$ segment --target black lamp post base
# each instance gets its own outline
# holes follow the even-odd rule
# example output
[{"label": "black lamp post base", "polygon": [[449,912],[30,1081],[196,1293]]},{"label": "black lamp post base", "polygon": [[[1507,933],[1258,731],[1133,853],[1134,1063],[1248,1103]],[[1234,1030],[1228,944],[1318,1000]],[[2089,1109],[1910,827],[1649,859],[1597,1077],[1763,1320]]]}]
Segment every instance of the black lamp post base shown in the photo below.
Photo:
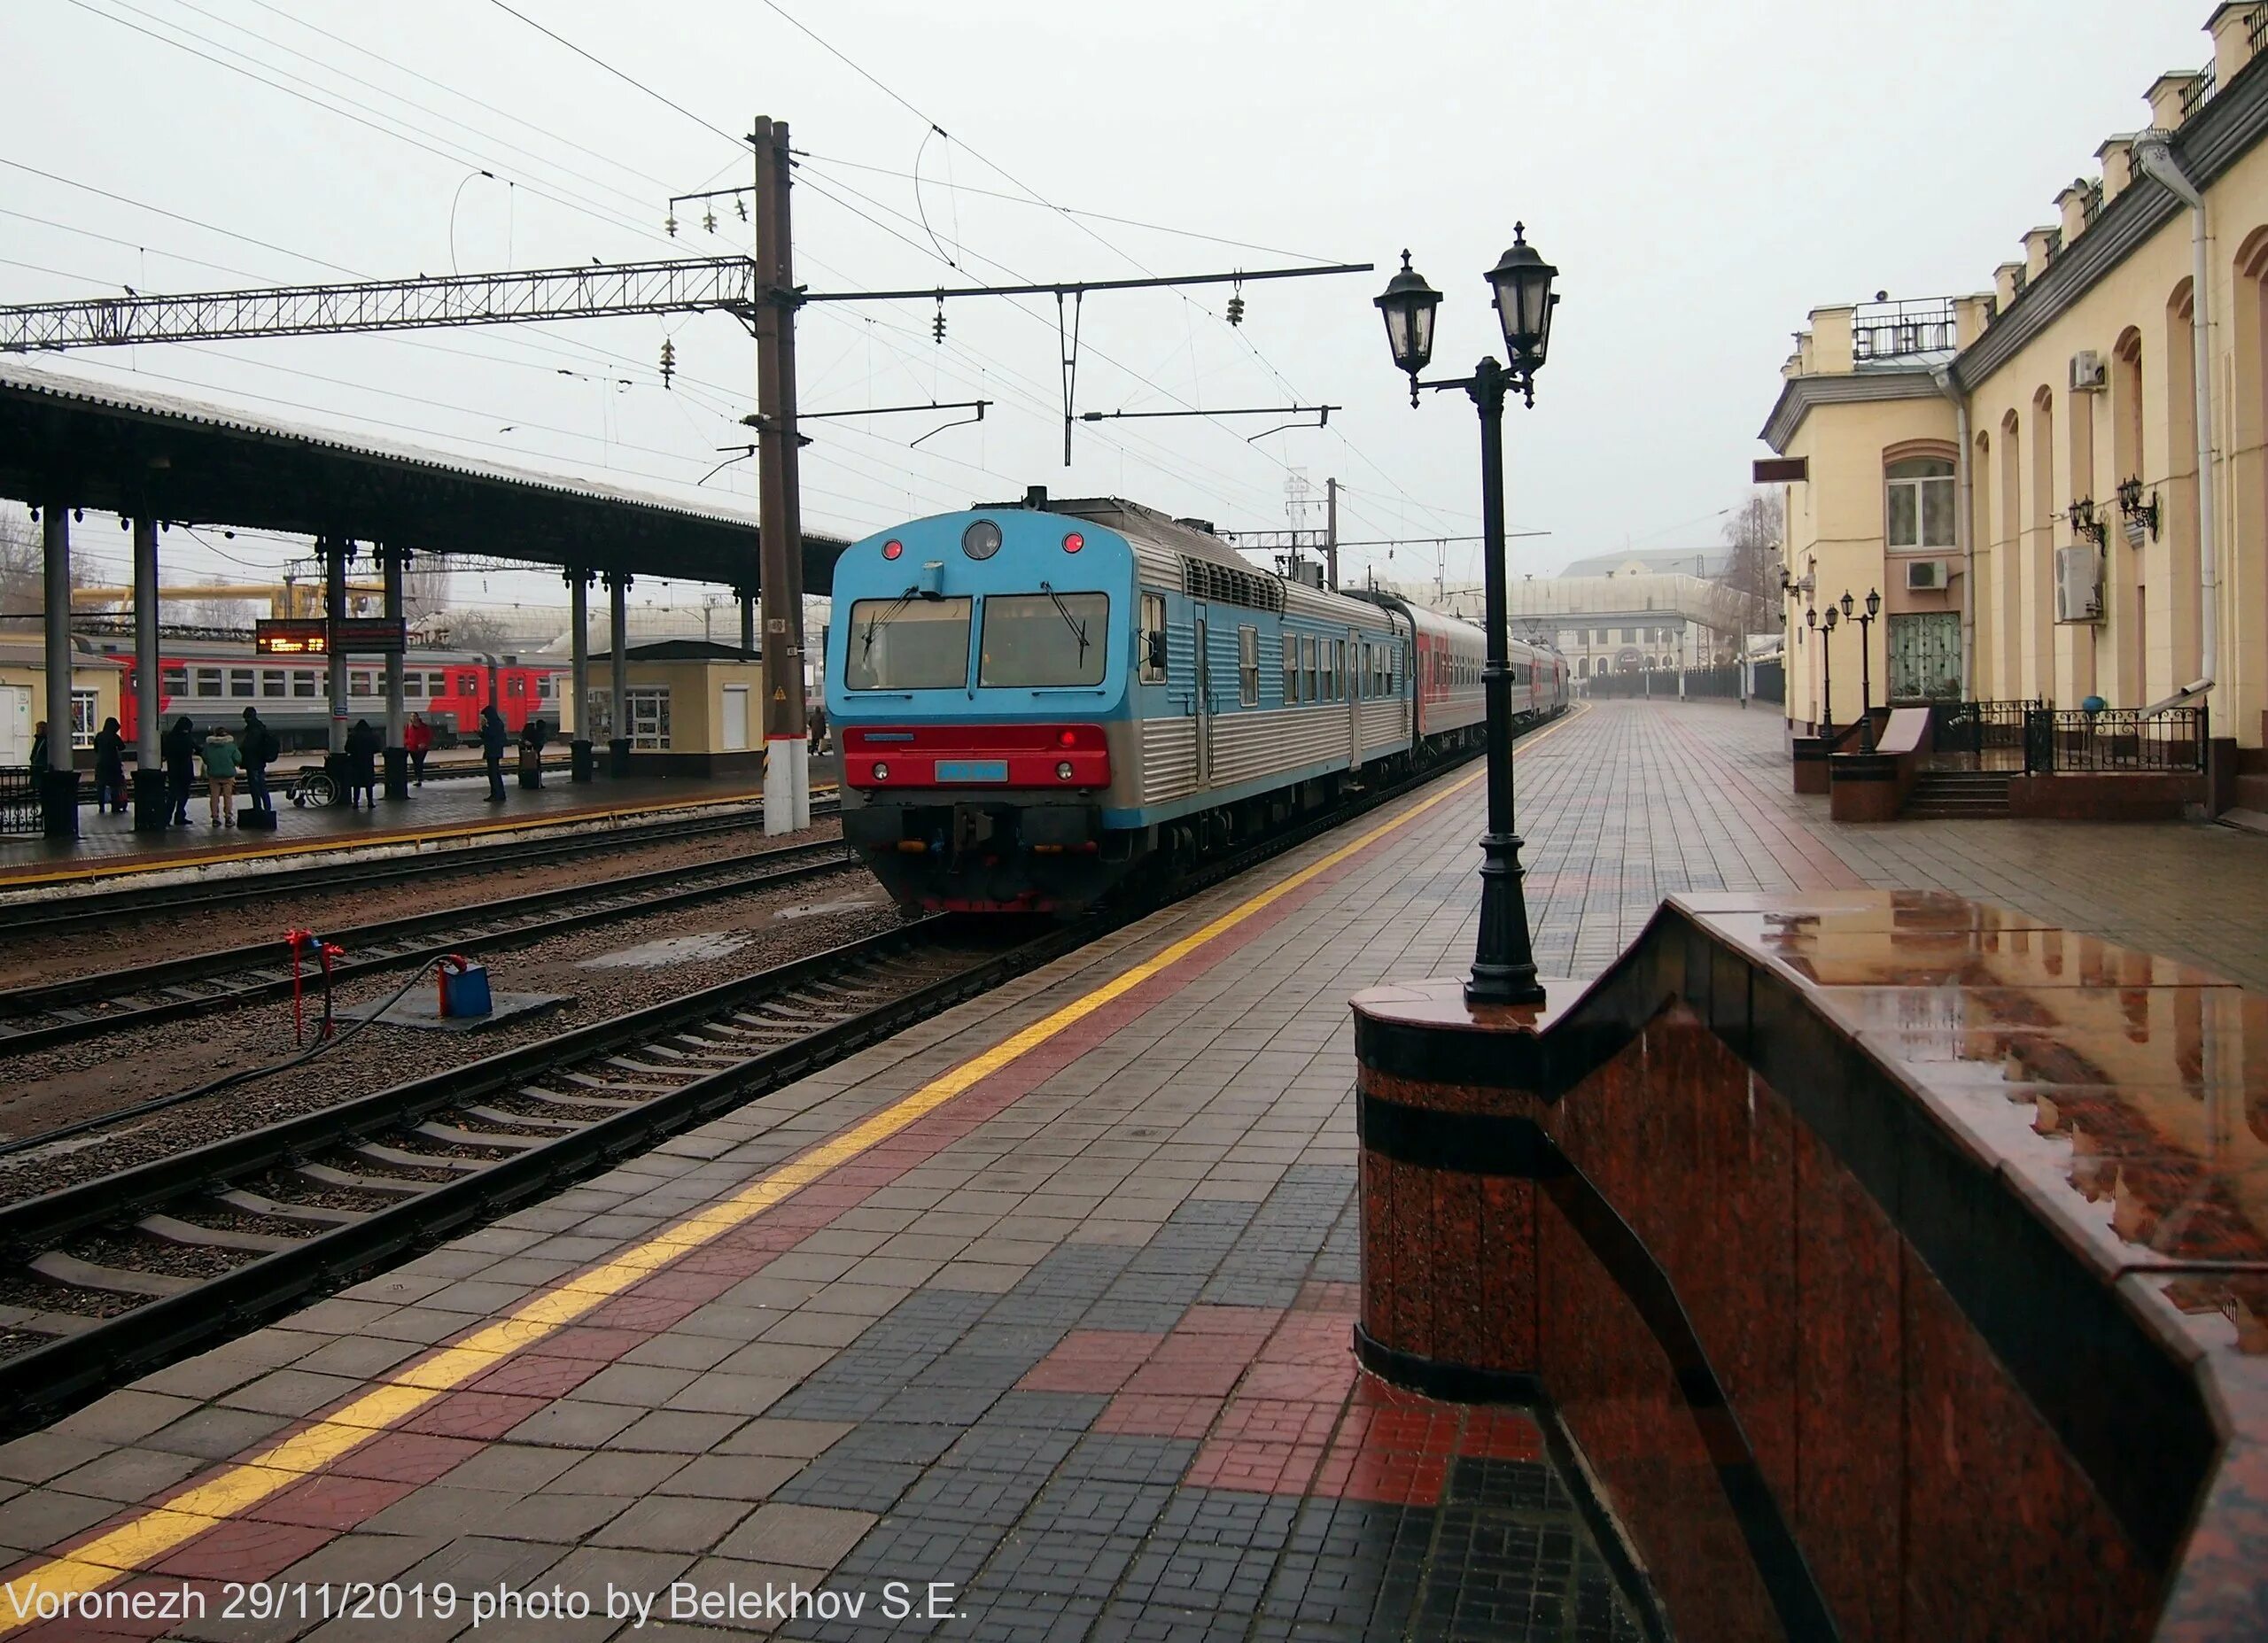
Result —
[{"label": "black lamp post base", "polygon": [[1509,833],[1491,833],[1482,835],[1481,898],[1475,961],[1464,991],[1468,1003],[1507,1005],[1542,1004],[1546,993],[1538,981],[1526,924],[1522,883],[1524,876],[1517,857],[1523,841]]}]

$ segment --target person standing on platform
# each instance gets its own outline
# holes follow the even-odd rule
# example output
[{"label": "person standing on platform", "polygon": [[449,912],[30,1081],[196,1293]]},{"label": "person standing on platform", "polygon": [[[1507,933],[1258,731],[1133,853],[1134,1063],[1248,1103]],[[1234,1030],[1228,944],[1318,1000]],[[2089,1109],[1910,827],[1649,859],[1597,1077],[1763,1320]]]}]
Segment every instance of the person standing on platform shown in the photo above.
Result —
[{"label": "person standing on platform", "polygon": [[815,756],[824,751],[827,734],[827,724],[824,707],[813,701],[807,708],[807,720],[809,738],[808,752]]},{"label": "person standing on platform", "polygon": [[265,813],[273,811],[267,779],[267,769],[282,749],[272,730],[260,717],[255,709],[247,705],[243,713],[245,730],[238,744],[246,779],[248,794],[253,810]]},{"label": "person standing on platform", "polygon": [[348,787],[351,805],[359,809],[365,802],[374,812],[377,802],[377,763],[383,741],[378,732],[365,720],[358,720],[346,735],[346,749],[350,760]]},{"label": "person standing on platform", "polygon": [[196,741],[192,721],[186,716],[181,716],[161,739],[161,753],[167,777],[171,825],[188,825],[190,822],[187,806],[195,776]]},{"label": "person standing on platform", "polygon": [[404,731],[404,747],[411,760],[415,782],[419,787],[423,787],[426,758],[433,745],[434,738],[432,727],[425,722],[421,712],[413,714],[411,721]]},{"label": "person standing on platform", "polygon": [[240,764],[240,749],[229,730],[223,725],[214,728],[203,746],[210,812],[210,825],[235,827],[234,797]]},{"label": "person standing on platform", "polygon": [[505,802],[507,798],[502,774],[502,763],[508,741],[508,731],[501,716],[493,704],[483,708],[480,724],[480,738],[490,787],[486,802]]},{"label": "person standing on platform", "polygon": [[29,758],[29,768],[35,781],[43,779],[49,767],[49,728],[47,721],[43,720],[35,723]]},{"label": "person standing on platform", "polygon": [[123,761],[124,744],[117,717],[107,717],[94,740],[95,772],[99,814],[110,813],[114,808],[117,814],[126,813],[126,782]]}]

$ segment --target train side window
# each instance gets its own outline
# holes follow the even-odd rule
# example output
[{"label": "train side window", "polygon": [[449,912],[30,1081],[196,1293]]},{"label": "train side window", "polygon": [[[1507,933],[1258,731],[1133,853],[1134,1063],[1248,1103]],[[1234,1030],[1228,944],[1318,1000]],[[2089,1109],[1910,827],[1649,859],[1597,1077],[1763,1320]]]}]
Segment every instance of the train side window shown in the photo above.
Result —
[{"label": "train side window", "polygon": [[350,695],[355,697],[368,697],[373,694],[373,672],[369,670],[354,670],[350,672]]},{"label": "train side window", "polygon": [[1293,634],[1285,633],[1282,639],[1283,701],[1287,707],[1297,702],[1298,663],[1298,641]]},{"label": "train side window", "polygon": [[433,699],[443,699],[448,694],[446,673],[433,670],[426,675],[428,694]]},{"label": "train side window", "polygon": [[554,698],[555,679],[554,675],[544,673],[537,676],[537,696],[540,701],[548,701]]},{"label": "train side window", "polygon": [[1139,619],[1142,635],[1138,673],[1139,682],[1149,684],[1163,683],[1166,678],[1166,601],[1161,593],[1145,593],[1140,597]]},{"label": "train side window", "polygon": [[291,675],[292,694],[295,698],[312,699],[318,695],[318,675],[311,670],[294,670]]},{"label": "train side window", "polygon": [[161,694],[169,699],[183,697],[188,694],[188,675],[186,668],[167,666],[161,670],[160,684]]},{"label": "train side window", "polygon": [[424,675],[422,670],[411,670],[404,674],[404,694],[407,699],[423,700],[424,696]]},{"label": "train side window", "polygon": [[1238,629],[1239,697],[1240,704],[1247,707],[1257,706],[1259,698],[1258,635],[1256,626],[1241,624]]},{"label": "train side window", "polygon": [[1309,703],[1318,700],[1318,671],[1316,639],[1304,636],[1301,639],[1301,701]]},{"label": "train side window", "polygon": [[254,694],[254,669],[229,669],[229,696],[249,698]]},{"label": "train side window", "polygon": [[262,669],[260,678],[260,694],[263,698],[283,698],[288,694],[287,673],[284,669]]}]

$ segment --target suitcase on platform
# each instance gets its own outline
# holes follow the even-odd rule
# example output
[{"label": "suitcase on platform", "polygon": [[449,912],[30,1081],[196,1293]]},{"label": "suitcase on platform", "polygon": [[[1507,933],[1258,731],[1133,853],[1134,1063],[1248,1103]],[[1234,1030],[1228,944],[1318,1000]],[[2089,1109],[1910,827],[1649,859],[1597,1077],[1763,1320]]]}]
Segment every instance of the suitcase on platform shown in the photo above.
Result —
[{"label": "suitcase on platform", "polygon": [[237,822],[239,828],[267,831],[276,830],[277,824],[276,812],[271,810],[260,810],[254,807],[238,810]]}]

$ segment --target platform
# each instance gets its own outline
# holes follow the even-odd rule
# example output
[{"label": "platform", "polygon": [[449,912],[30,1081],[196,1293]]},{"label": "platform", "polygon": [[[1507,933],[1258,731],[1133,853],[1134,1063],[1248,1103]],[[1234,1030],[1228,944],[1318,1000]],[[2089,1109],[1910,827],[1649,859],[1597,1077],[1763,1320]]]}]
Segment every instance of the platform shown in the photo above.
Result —
[{"label": "platform", "polygon": [[[1436,1404],[1357,1376],[1349,1347],[1358,1267],[1350,995],[1382,979],[1455,972],[1469,960],[1482,786],[1476,768],[533,1207],[0,1448],[0,1539],[16,1587],[204,1593],[206,1618],[58,1624],[22,1634],[224,1639],[656,1636],[603,1610],[609,1587],[669,1610],[673,1584],[690,1588],[700,1627],[797,1637],[1108,1638],[1635,1638],[1645,1635],[1624,1580],[1524,1414]],[[1562,972],[1619,949],[1671,890],[1841,887],[1899,870],[1876,844],[1748,779],[1776,775],[1776,720],[1698,704],[1604,704],[1525,742],[1518,764],[1542,957]],[[1994,874],[2008,904],[2085,897],[2113,922],[2173,921],[2198,948],[2250,953],[2212,914],[2268,877],[2268,843],[2222,829],[2116,828],[2120,872],[2068,879],[2087,833],[2018,849],[2001,823],[1899,829],[1932,875]],[[343,1581],[591,1598],[591,1619],[473,1626],[467,1608],[376,1626],[319,1612]],[[861,1620],[731,1607],[766,1590],[866,1598]],[[228,1580],[309,1593],[256,1619],[221,1616]],[[957,1620],[892,1619],[893,1595],[920,1610],[937,1582]],[[2204,838],[2215,871],[2185,873]]]},{"label": "platform", "polygon": [[[159,833],[136,833],[130,816],[100,816],[84,808],[77,841],[0,835],[0,895],[43,886],[66,887],[146,877],[165,872],[284,858],[298,865],[325,852],[414,849],[610,821],[624,822],[722,805],[760,803],[761,777],[603,779],[576,786],[564,770],[547,769],[543,788],[525,791],[518,784],[516,766],[507,761],[505,802],[489,803],[485,780],[455,775],[369,810],[342,806],[295,809],[284,796],[284,781],[270,783],[278,825],[273,833],[213,826],[202,793],[190,800],[190,824]],[[832,758],[812,765],[817,787],[832,787]]]}]

